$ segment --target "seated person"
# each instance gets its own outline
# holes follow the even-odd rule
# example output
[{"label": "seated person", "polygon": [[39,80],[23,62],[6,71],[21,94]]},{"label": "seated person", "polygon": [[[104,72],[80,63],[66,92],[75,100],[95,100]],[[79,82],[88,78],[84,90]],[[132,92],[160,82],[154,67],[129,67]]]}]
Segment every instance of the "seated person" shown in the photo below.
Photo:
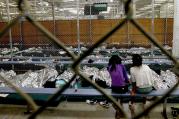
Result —
[{"label": "seated person", "polygon": [[152,71],[149,66],[148,66],[144,64],[142,64],[142,57],[138,54],[134,54],[132,57],[132,61],[133,63],[131,69],[130,67],[131,80],[133,84],[133,90],[135,94],[135,92],[140,93],[148,93],[152,91],[153,89],[153,82]]},{"label": "seated person", "polygon": [[[136,94],[134,93],[139,93],[143,94],[150,93],[153,89],[153,84],[152,71],[149,66],[148,66],[144,64],[142,64],[142,56],[138,54],[133,54],[132,59],[132,63],[133,61],[132,68],[131,66],[130,70],[132,85],[132,95]],[[146,102],[146,97],[143,97],[143,108],[144,110],[144,106]],[[134,108],[131,104],[131,107],[130,107],[133,114],[134,114]],[[133,105],[133,102],[132,103]]]},{"label": "seated person", "polygon": [[[128,92],[128,78],[125,66],[121,63],[122,59],[117,55],[111,55],[113,56],[109,59],[108,68],[107,68],[112,80],[112,82],[111,86],[112,92],[119,93],[124,93]],[[121,114],[121,110],[120,112],[114,104],[113,106],[116,110],[115,118],[117,119],[121,117],[122,116]],[[120,101],[121,107],[122,105],[122,99],[121,97]]]}]

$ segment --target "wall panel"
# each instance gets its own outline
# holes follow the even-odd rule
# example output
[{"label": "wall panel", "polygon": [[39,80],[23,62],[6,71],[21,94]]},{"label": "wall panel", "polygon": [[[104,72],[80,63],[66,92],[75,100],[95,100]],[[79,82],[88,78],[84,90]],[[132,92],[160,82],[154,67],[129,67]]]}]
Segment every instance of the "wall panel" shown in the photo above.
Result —
[{"label": "wall panel", "polygon": [[[84,43],[85,44],[93,44],[96,42],[104,35],[122,21],[120,18],[120,20],[116,19],[105,19],[103,20],[81,20],[79,21],[80,25],[79,26],[80,42]],[[53,34],[54,32],[54,26],[55,28],[55,36],[62,42],[66,45],[77,45],[77,20],[57,20],[59,21],[55,21],[55,27],[53,21],[40,21],[41,24],[46,28]],[[122,27],[105,41],[109,44],[125,44],[129,43],[130,46],[139,44],[143,44],[144,46],[149,45],[151,45],[147,38],[130,23],[129,24],[125,23]],[[46,44],[53,45],[53,42],[48,40],[40,31],[31,24],[28,22],[24,21],[23,23],[22,21],[22,34],[20,34],[20,26],[21,25],[17,24],[12,28],[12,35],[13,43],[19,42],[20,35],[22,35],[24,47],[27,44],[36,44],[35,46]],[[161,44],[167,44],[171,46],[172,45],[173,33],[173,19],[169,18],[170,19],[154,19],[154,35],[158,40]],[[152,23],[151,19],[136,19],[138,23],[142,25],[144,29],[151,33],[152,29]],[[8,33],[6,33],[6,35],[2,38],[1,39],[1,44],[8,44],[9,42]],[[1,21],[0,26],[1,28],[7,24]],[[165,37],[166,39],[166,43],[164,43],[165,41]]]}]

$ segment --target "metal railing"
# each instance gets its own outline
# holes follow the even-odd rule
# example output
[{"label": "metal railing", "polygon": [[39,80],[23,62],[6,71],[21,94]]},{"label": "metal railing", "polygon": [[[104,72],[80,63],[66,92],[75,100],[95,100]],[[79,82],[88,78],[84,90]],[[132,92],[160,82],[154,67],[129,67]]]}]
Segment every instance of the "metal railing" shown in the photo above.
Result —
[{"label": "metal railing", "polygon": [[[0,33],[0,38],[6,33],[8,32],[10,28],[14,25],[23,17],[44,34],[44,36],[56,43],[56,44],[68,54],[68,56],[72,58],[73,62],[72,67],[70,67],[74,70],[75,74],[69,82],[60,89],[42,106],[38,108],[33,99],[13,84],[9,81],[1,76],[0,75],[0,80],[2,80],[15,90],[22,96],[23,96],[26,101],[32,106],[33,112],[28,118],[30,119],[34,119],[35,118],[48,107],[48,103],[49,104],[59,97],[59,96],[63,91],[69,87],[70,83],[74,80],[77,75],[81,77],[88,82],[96,89],[104,95],[107,99],[112,101],[115,106],[124,114],[126,118],[128,118],[127,114],[125,112],[121,107],[117,101],[111,96],[107,94],[104,90],[94,83],[86,76],[79,70],[79,63],[87,57],[95,48],[99,47],[100,44],[106,41],[106,39],[110,37],[112,35],[118,30],[126,23],[129,22],[131,23],[142,33],[157,47],[175,64],[173,71],[178,77],[179,75],[179,63],[175,57],[174,57],[159,44],[154,36],[144,30],[144,29],[140,24],[136,22],[136,20],[132,18],[132,13],[133,11],[131,5],[131,0],[122,0],[125,4],[125,10],[126,18],[123,20],[107,33],[103,36],[89,49],[83,53],[79,56],[76,55],[68,50],[61,41],[56,38],[53,34],[49,32],[40,24],[34,20],[33,19],[29,13],[28,14],[29,5],[27,0],[19,0],[18,3],[18,7],[21,12],[21,14],[14,19],[7,25],[4,27]],[[134,117],[132,118],[137,119],[143,116],[158,105],[159,104],[176,88],[179,82],[173,87],[171,88],[170,89],[167,93],[157,100],[147,108]]]}]

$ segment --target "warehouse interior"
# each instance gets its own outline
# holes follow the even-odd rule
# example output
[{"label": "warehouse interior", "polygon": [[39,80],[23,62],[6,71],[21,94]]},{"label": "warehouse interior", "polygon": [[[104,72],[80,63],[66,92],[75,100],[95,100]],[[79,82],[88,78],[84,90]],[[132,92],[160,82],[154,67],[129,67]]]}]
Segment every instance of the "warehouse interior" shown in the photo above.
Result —
[{"label": "warehouse interior", "polygon": [[[111,84],[111,78],[107,69],[109,59],[112,55],[117,54],[122,58],[122,62],[125,66],[130,79],[130,69],[132,65],[132,54],[140,54],[143,58],[143,63],[148,65],[153,71],[154,83],[153,87],[157,90],[171,90],[177,86],[179,73],[178,62],[179,55],[175,55],[178,49],[176,37],[175,25],[176,23],[176,0],[0,0],[0,80],[0,111],[0,118],[5,119],[18,119],[25,118],[32,119],[35,114],[39,118],[56,119],[60,118],[65,119],[115,119],[115,110],[112,105],[113,100],[107,108],[100,105],[100,102],[94,102],[99,98],[89,97],[63,97],[62,92],[68,89],[76,90],[93,88],[97,89],[110,88]],[[137,118],[142,118],[161,119],[166,118],[173,119],[178,117],[179,110],[178,105],[179,99],[176,95],[177,98],[169,100],[166,109],[166,116],[162,115],[163,107],[163,99],[150,109],[149,113],[150,117],[145,117],[145,113]],[[55,95],[45,93],[39,94],[33,92],[24,97],[23,92],[18,90],[22,88],[40,89],[43,92],[45,88],[59,90],[58,96],[49,104],[46,103]],[[133,118],[130,112],[128,103],[125,103],[123,108],[127,116],[121,118]],[[104,87],[98,87],[87,81],[89,79],[105,83]],[[27,114],[23,114],[27,111],[29,104],[29,98],[33,100],[31,104],[35,111]],[[136,108],[137,114],[142,113],[141,104],[136,103]],[[98,100],[108,99],[113,96],[108,97],[104,95]],[[147,102],[147,106],[154,104],[155,100]],[[11,89],[5,90],[8,87],[16,91],[15,94]],[[136,23],[140,24],[142,28],[137,27]],[[131,7],[126,7],[129,1]],[[176,110],[171,109],[175,106]],[[35,106],[32,105],[34,100]],[[168,99],[167,95],[164,99]],[[96,82],[95,84],[100,85]]]}]

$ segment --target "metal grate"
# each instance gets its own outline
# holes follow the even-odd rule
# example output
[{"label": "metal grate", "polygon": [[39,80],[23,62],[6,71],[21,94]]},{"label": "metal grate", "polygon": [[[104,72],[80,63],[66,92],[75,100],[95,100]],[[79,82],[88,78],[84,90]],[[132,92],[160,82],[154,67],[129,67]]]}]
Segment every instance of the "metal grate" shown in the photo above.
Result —
[{"label": "metal grate", "polygon": [[[89,54],[93,52],[93,50],[99,46],[104,42],[125,24],[129,22],[131,24],[135,27],[151,42],[163,52],[175,65],[173,69],[174,73],[178,76],[179,76],[179,63],[175,57],[174,57],[159,44],[154,36],[144,30],[144,29],[136,20],[132,18],[132,14],[133,10],[130,6],[131,2],[131,0],[123,1],[125,5],[125,10],[126,18],[119,23],[106,34],[104,36],[100,37],[98,41],[93,44],[90,49],[89,49],[79,56],[76,55],[69,51],[60,40],[59,40],[42,25],[38,22],[34,20],[32,16],[28,13],[28,9],[29,9],[27,0],[19,0],[18,3],[18,7],[21,12],[21,14],[12,20],[9,24],[4,27],[0,33],[0,37],[1,39],[3,35],[7,33],[9,29],[15,25],[21,18],[25,18],[29,23],[40,31],[44,36],[45,37],[53,42],[55,42],[57,46],[63,49],[73,60],[73,64],[71,68],[75,71],[75,74],[70,81],[55,94],[48,100],[46,104],[41,107],[37,108],[37,106],[31,98],[17,87],[7,80],[2,77],[0,77],[0,79],[7,83],[7,84],[15,90],[26,99],[29,104],[31,104],[32,107],[34,111],[28,118],[30,119],[34,119],[35,118],[47,107],[50,102],[54,101],[70,84],[75,78],[77,74],[78,75],[85,79],[87,81],[96,89],[100,92],[108,99],[112,101],[117,108],[123,112],[126,118],[128,118],[127,115],[121,107],[112,96],[107,95],[98,85],[90,81],[90,79],[86,77],[83,73],[80,72],[79,67],[79,63],[86,58]],[[134,119],[137,119],[141,117],[148,112],[153,108],[159,104],[160,104],[163,99],[164,99],[177,87],[178,83],[173,87],[162,97],[149,106],[149,107],[142,112],[135,116]]]}]

